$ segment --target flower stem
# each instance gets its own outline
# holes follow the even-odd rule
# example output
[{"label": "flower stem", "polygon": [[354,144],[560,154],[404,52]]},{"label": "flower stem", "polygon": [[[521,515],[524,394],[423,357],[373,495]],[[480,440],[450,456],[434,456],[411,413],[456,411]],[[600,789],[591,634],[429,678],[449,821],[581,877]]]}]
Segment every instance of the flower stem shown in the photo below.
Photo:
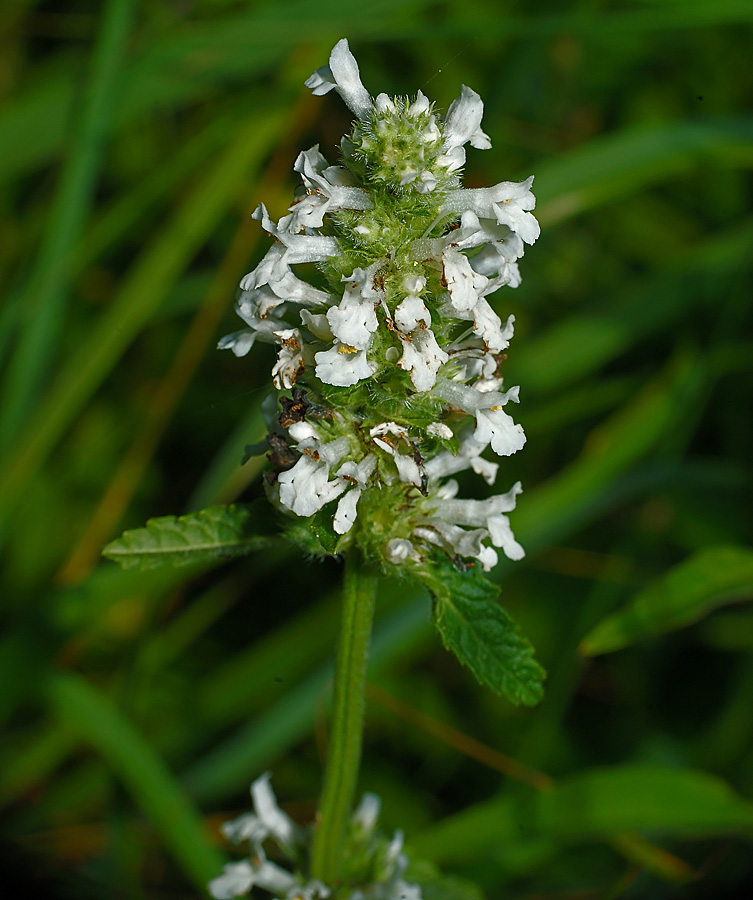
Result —
[{"label": "flower stem", "polygon": [[353,804],[361,756],[364,717],[366,672],[371,636],[377,580],[377,575],[364,564],[357,549],[353,548],[346,556],[342,621],[335,667],[332,717],[328,753],[312,851],[311,875],[332,887],[340,876],[343,840]]}]

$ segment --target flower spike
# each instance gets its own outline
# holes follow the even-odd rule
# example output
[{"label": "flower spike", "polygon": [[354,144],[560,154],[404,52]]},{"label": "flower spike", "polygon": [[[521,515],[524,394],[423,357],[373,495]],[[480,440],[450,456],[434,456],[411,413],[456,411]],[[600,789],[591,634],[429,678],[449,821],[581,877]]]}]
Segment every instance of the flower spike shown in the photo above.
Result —
[{"label": "flower spike", "polygon": [[[317,145],[300,153],[293,166],[302,182],[300,194],[277,223],[263,204],[252,214],[276,241],[255,269],[243,278],[236,309],[248,328],[224,337],[219,345],[243,357],[257,340],[279,346],[271,377],[285,413],[270,420],[273,471],[268,478],[270,499],[297,522],[290,526],[296,538],[314,553],[342,552],[353,544],[380,566],[419,572],[444,555],[456,565],[492,568],[499,548],[512,560],[524,556],[507,519],[521,490],[519,484],[482,507],[454,498],[459,485],[449,477],[469,470],[491,485],[499,473],[497,458],[511,456],[525,445],[525,433],[509,413],[508,401],[518,402],[518,387],[504,390],[501,366],[513,335],[514,316],[500,317],[490,299],[500,288],[520,286],[519,259],[539,235],[531,177],[521,182],[503,181],[489,188],[463,189],[460,178],[467,146],[486,150],[492,145],[481,125],[485,107],[479,95],[465,84],[443,118],[420,90],[414,99],[379,94],[373,100],[362,83],[357,63],[345,38],[334,46],[328,63],[305,82],[316,96],[336,90],[357,118],[343,142],[341,165],[330,165]],[[318,266],[319,277],[310,285],[295,269],[306,262]]]}]

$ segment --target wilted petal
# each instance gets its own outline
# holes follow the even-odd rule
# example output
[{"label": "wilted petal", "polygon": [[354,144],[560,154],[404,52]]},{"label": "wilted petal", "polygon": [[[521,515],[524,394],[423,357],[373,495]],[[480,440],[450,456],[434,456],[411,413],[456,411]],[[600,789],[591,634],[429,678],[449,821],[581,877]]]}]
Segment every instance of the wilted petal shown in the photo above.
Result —
[{"label": "wilted petal", "polygon": [[273,383],[277,389],[289,389],[293,386],[304,369],[304,362],[302,352],[302,339],[298,329],[287,329],[274,333],[281,339],[282,345],[278,355],[278,359],[272,370]]}]

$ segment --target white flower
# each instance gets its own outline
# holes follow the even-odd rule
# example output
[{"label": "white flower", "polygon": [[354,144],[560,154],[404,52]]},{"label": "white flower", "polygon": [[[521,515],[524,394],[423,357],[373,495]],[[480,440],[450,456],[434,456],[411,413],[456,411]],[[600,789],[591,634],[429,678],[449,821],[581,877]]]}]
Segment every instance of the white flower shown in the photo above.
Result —
[{"label": "white flower", "polygon": [[442,255],[445,280],[446,280],[453,308],[459,312],[465,312],[473,310],[482,296],[489,279],[474,271],[468,258],[456,249],[448,247]]},{"label": "white flower", "polygon": [[343,344],[352,346],[359,350],[366,350],[371,346],[374,332],[379,328],[374,305],[381,301],[384,293],[373,288],[373,278],[376,271],[383,266],[383,261],[379,260],[365,270],[357,267],[349,277],[341,279],[348,283],[338,307],[332,306],[326,314],[333,334]]},{"label": "white flower", "polygon": [[301,840],[301,831],[278,806],[269,782],[269,773],[265,773],[252,784],[251,791],[254,809],[254,814],[246,814],[222,826],[223,834],[235,843],[248,840],[252,846],[250,859],[225,865],[222,874],[209,883],[210,894],[218,900],[226,900],[246,894],[254,886],[258,886],[272,893],[283,893],[289,891],[296,881],[289,872],[266,859],[262,845],[267,838],[273,837],[281,847],[291,849]]},{"label": "white flower", "polygon": [[451,104],[445,120],[443,156],[439,158],[438,163],[444,166],[450,171],[455,171],[463,166],[465,162],[464,145],[469,142],[477,149],[489,149],[491,145],[490,139],[480,128],[483,111],[483,103],[479,95],[464,84],[461,88],[461,95]]},{"label": "white flower", "polygon": [[280,502],[297,515],[304,517],[311,516],[325,505],[338,497],[346,489],[341,482],[329,480],[330,466],[323,458],[315,459],[304,452],[292,469],[281,472],[278,476]]},{"label": "white flower", "polygon": [[420,559],[413,546],[409,540],[397,538],[388,541],[384,549],[384,555],[386,560],[395,565],[398,565],[410,558],[415,559]]},{"label": "white flower", "polygon": [[476,413],[476,429],[474,433],[475,440],[485,445],[491,444],[493,451],[501,456],[510,456],[522,448],[526,442],[526,438],[521,426],[515,423],[511,417],[505,412],[500,404],[486,409],[479,409]]},{"label": "white flower", "polygon": [[221,875],[210,881],[209,890],[212,896],[218,900],[228,900],[246,894],[255,883],[255,870],[248,861],[244,860],[239,862],[226,864]]},{"label": "white flower", "polygon": [[353,177],[349,171],[342,167],[329,166],[324,156],[320,153],[317,145],[309,150],[300,152],[293,169],[300,174],[307,190],[305,194],[290,207],[290,215],[281,220],[279,226],[281,230],[296,232],[306,229],[322,227],[325,214],[340,209],[367,210],[372,204],[369,195],[366,191],[353,185]]},{"label": "white flower", "polygon": [[421,322],[426,326],[431,325],[431,317],[429,311],[420,297],[410,294],[399,304],[395,311],[395,322],[400,329],[406,333],[410,332],[417,328]]},{"label": "white flower", "polygon": [[[285,258],[287,251],[284,245],[275,242],[255,269],[244,277],[240,284],[241,290],[251,295],[253,291],[268,286],[269,290],[282,302],[294,302],[306,306],[319,306],[328,305],[332,300],[331,296],[326,292],[313,287],[295,276]],[[247,302],[252,298],[248,295]]]},{"label": "white flower", "polygon": [[361,82],[358,65],[349,48],[347,39],[341,39],[332,50],[328,66],[322,67],[314,72],[305,83],[315,96],[323,95],[334,89],[338,92],[346,104],[359,119],[366,119],[371,115],[373,104],[370,96]]},{"label": "white flower", "polygon": [[292,844],[296,837],[297,827],[290,817],[280,809],[270,783],[271,777],[269,771],[255,780],[251,786],[251,795],[254,808],[257,817],[267,830],[269,835],[274,837],[282,844]]},{"label": "white flower", "polygon": [[[437,502],[437,511],[443,519],[452,523],[467,526],[483,526],[490,530],[498,530],[498,521],[500,516],[515,509],[517,496],[522,492],[521,482],[516,482],[507,493],[493,496],[484,500],[466,500],[450,497],[440,498]],[[495,547],[501,545],[495,542]]]},{"label": "white flower", "polygon": [[477,441],[470,433],[465,435],[461,441],[457,454],[454,455],[448,451],[442,451],[425,463],[425,470],[430,479],[437,480],[470,468],[477,474],[481,475],[488,484],[492,485],[495,480],[499,464],[483,459],[480,455],[488,444]]},{"label": "white flower", "polygon": [[315,354],[316,368],[316,375],[322,382],[333,385],[345,387],[352,386],[375,373],[378,365],[369,361],[365,350],[361,350],[351,345],[343,344],[338,342],[333,347],[326,351],[322,351]]},{"label": "white flower", "polygon": [[482,218],[494,219],[499,224],[506,225],[518,234],[527,244],[533,244],[540,234],[540,228],[536,218],[528,211],[535,207],[535,198],[530,189],[533,182],[533,175],[522,182],[502,182],[492,187],[475,189],[459,189],[452,192],[446,198],[443,209],[447,213],[454,212],[458,213],[469,210]]},{"label": "white flower", "polygon": [[264,204],[260,204],[252,214],[252,218],[261,221],[263,228],[281,242],[285,248],[279,258],[278,266],[275,274],[283,275],[285,271],[283,267],[308,262],[321,262],[332,256],[338,255],[340,251],[336,238],[322,235],[297,234],[287,230],[285,226],[291,223],[290,217],[285,217],[278,226],[271,220]]},{"label": "white flower", "polygon": [[358,826],[367,834],[371,834],[376,826],[381,806],[381,801],[378,795],[368,792],[363,795],[363,796],[352,817],[353,824]]},{"label": "white flower", "polygon": [[425,392],[430,390],[434,387],[438,370],[449,358],[448,354],[439,346],[431,329],[425,328],[415,330],[410,338],[400,338],[404,353],[398,363],[399,367],[410,372],[411,380],[417,392]]},{"label": "white flower", "polygon": [[[424,486],[425,473],[422,465],[414,457],[415,448],[405,428],[393,422],[385,422],[371,428],[370,434],[377,446],[389,453],[393,457],[398,473],[398,477],[402,482],[412,484],[420,488]],[[411,451],[411,455],[399,453],[399,441],[405,442]],[[390,435],[398,439],[395,441],[391,440]]]},{"label": "white flower", "polygon": [[526,440],[522,427],[516,424],[503,408],[508,401],[518,402],[519,387],[515,386],[504,393],[493,391],[478,391],[473,387],[444,379],[440,379],[434,389],[434,394],[453,406],[469,413],[474,413],[476,421],[474,439],[485,447],[491,443],[492,449],[499,455],[508,456],[522,448]]},{"label": "white flower", "polygon": [[339,502],[333,522],[333,527],[336,533],[345,534],[353,527],[357,514],[357,504],[362,492],[376,468],[377,462],[376,458],[373,454],[369,454],[357,464],[352,461],[346,461],[337,472],[337,478],[347,487],[352,486]]}]

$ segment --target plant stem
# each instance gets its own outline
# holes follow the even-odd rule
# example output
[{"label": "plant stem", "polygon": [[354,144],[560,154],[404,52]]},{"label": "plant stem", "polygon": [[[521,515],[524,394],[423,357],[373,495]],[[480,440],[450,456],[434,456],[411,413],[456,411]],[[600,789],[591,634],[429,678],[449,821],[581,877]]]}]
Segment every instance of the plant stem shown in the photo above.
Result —
[{"label": "plant stem", "polygon": [[367,660],[370,645],[377,580],[377,575],[365,566],[357,550],[353,548],[346,556],[342,620],[334,674],[333,707],[328,753],[312,851],[311,875],[332,887],[341,875],[342,846],[356,788],[362,747]]}]

